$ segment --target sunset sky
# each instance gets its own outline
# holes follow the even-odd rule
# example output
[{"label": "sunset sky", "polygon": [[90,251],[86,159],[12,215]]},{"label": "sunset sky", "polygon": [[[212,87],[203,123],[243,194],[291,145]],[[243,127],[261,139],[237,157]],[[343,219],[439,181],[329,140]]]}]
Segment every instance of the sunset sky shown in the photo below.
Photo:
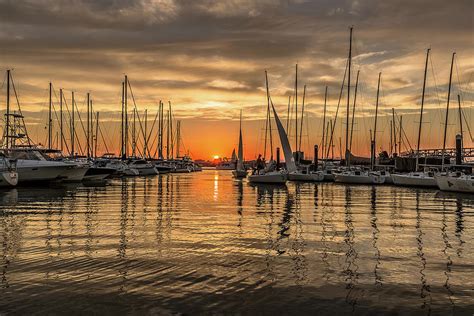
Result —
[{"label": "sunset sky", "polygon": [[[305,151],[321,141],[324,94],[325,85],[329,90],[328,115],[333,118],[347,58],[350,26],[354,26],[352,85],[360,68],[360,84],[357,99],[353,152],[363,155],[369,152],[369,131],[373,125],[378,72],[382,72],[378,149],[388,149],[391,107],[402,117],[411,146],[415,146],[426,50],[430,46],[433,54],[429,64],[422,147],[441,147],[451,55],[456,50],[449,126],[448,145],[453,146],[455,133],[459,133],[457,94],[461,94],[465,117],[474,133],[474,110],[472,88],[474,69],[474,48],[473,1],[449,1],[442,0],[420,1],[259,0],[217,0],[74,0],[0,0],[0,69],[3,74],[2,84],[1,111],[5,110],[5,69],[11,69],[29,132],[33,140],[45,145],[48,101],[48,84],[51,80],[55,89],[64,88],[68,100],[73,89],[81,110],[87,92],[91,93],[95,110],[100,112],[102,128],[110,151],[119,152],[119,130],[121,87],[124,73],[129,76],[139,111],[147,109],[150,127],[158,107],[158,100],[171,101],[176,119],[181,120],[184,145],[194,158],[212,159],[213,155],[230,156],[238,141],[239,113],[242,108],[245,154],[248,159],[263,151],[263,132],[266,104],[264,70],[268,71],[271,95],[281,117],[285,123],[288,97],[293,95],[295,64],[299,66],[299,108],[301,108],[303,85],[307,84],[305,125],[302,144]],[[336,129],[335,153],[339,155],[339,136],[344,144],[345,101],[342,101]],[[473,147],[473,143],[465,126],[464,145]],[[99,141],[99,151],[105,151],[104,143]],[[294,145],[294,130],[289,134]]]}]

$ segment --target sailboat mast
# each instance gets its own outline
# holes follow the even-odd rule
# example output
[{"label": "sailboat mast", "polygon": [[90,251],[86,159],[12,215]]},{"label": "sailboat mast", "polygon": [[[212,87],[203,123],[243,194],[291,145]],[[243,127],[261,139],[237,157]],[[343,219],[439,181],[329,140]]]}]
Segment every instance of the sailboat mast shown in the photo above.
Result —
[{"label": "sailboat mast", "polygon": [[393,157],[393,153],[398,153],[397,148],[397,140],[396,129],[395,112],[393,107],[392,109],[392,113],[393,131],[393,142],[394,150],[392,154]]},{"label": "sailboat mast", "polygon": [[295,69],[295,148],[297,153],[299,151],[298,146],[298,64],[296,64]]},{"label": "sailboat mast", "polygon": [[125,158],[128,158],[128,77],[129,76],[125,75],[124,84],[124,121],[125,125],[124,130],[124,150]]},{"label": "sailboat mast", "polygon": [[390,155],[393,155],[393,121],[391,120],[389,121],[390,127],[390,138],[389,143],[390,151]]},{"label": "sailboat mast", "polygon": [[52,84],[53,83],[49,82],[49,100],[48,119],[48,149],[52,149]]},{"label": "sailboat mast", "polygon": [[61,88],[59,92],[60,92],[60,147],[61,153],[63,150],[63,144],[64,146],[63,137],[64,137],[63,134],[63,89]]},{"label": "sailboat mast", "polygon": [[94,153],[94,130],[93,105],[93,100],[91,99],[89,103],[90,107],[90,157],[93,157]]},{"label": "sailboat mast", "polygon": [[147,109],[145,109],[145,114],[144,112],[145,117],[144,128],[144,147],[143,154],[144,158],[147,158],[148,156],[148,140],[147,142],[148,137],[147,120]]},{"label": "sailboat mast", "polygon": [[90,158],[91,154],[90,153],[90,122],[90,93],[87,93],[87,109],[86,113],[87,117],[87,128],[86,135],[87,153],[87,158]]},{"label": "sailboat mast", "polygon": [[177,122],[176,140],[176,157],[179,158],[180,156],[180,144],[181,130],[180,132],[181,126],[180,126],[181,124],[179,120]]},{"label": "sailboat mast", "polygon": [[169,145],[170,141],[170,137],[169,120],[169,109],[166,114],[167,126],[167,135],[166,152],[166,159],[169,160],[170,158],[170,149]]},{"label": "sailboat mast", "polygon": [[326,146],[325,134],[326,116],[327,95],[328,91],[328,86],[326,86],[325,89],[324,103],[323,114],[322,134],[321,149],[321,154],[323,160]]},{"label": "sailboat mast", "polygon": [[444,134],[443,142],[442,157],[442,170],[444,166],[444,161],[446,145],[447,130],[448,122],[449,110],[450,98],[452,81],[453,65],[456,52],[453,52],[452,57],[450,72],[450,74],[448,88],[447,102],[445,119]]},{"label": "sailboat mast", "polygon": [[122,82],[121,104],[121,111],[121,140],[120,157],[123,157],[125,153],[124,146],[124,82]]},{"label": "sailboat mast", "polygon": [[164,103],[160,100],[160,140],[159,146],[160,144],[159,151],[159,158],[162,159],[163,159],[163,140],[164,122]]},{"label": "sailboat mast", "polygon": [[8,69],[7,72],[7,87],[6,106],[6,115],[5,113],[6,119],[5,135],[6,143],[6,149],[9,149],[10,145],[10,134],[9,136],[10,130],[10,69]]},{"label": "sailboat mast", "polygon": [[357,71],[355,89],[354,94],[355,92],[354,98],[352,111],[351,126],[350,134],[349,151],[349,155],[347,156],[348,162],[348,167],[350,164],[350,155],[352,151],[353,132],[354,128],[355,109],[356,105],[356,101],[358,89],[359,76],[360,70]]},{"label": "sailboat mast", "polygon": [[290,110],[291,96],[288,96],[288,100],[287,117],[287,122],[286,122],[287,124],[286,129],[287,133],[289,133],[289,129],[290,115]]},{"label": "sailboat mast", "polygon": [[[331,159],[334,160],[334,150],[333,141],[333,137],[331,137],[329,144],[329,146],[331,150]],[[334,129],[333,125],[333,121],[331,120],[330,120],[330,132],[332,136],[333,134]]]},{"label": "sailboat mast", "polygon": [[458,106],[459,122],[460,126],[461,142],[461,147],[462,149],[463,139],[463,129],[462,116],[461,103],[460,96],[458,93],[457,97],[458,101]]},{"label": "sailboat mast", "polygon": [[352,52],[352,39],[353,27],[350,27],[350,37],[348,63],[348,72],[347,93],[347,99],[346,114],[347,112],[346,120],[345,151],[346,149],[345,156],[346,162],[346,166],[349,166],[349,151],[348,153],[349,147],[349,133],[350,101],[350,92],[351,74]]},{"label": "sailboat mast", "polygon": [[372,162],[372,169],[374,168],[376,156],[376,143],[377,123],[378,116],[379,98],[380,85],[381,77],[381,72],[379,72],[378,81],[377,91],[376,102],[375,116],[374,129],[372,143],[373,152],[372,155],[373,156],[371,160]]},{"label": "sailboat mast", "polygon": [[306,89],[306,85],[304,85],[303,97],[302,104],[302,112],[301,116],[299,140],[299,145],[298,147],[301,152],[302,135],[303,133],[303,121],[304,117],[305,101]]},{"label": "sailboat mast", "polygon": [[171,103],[169,100],[169,122],[170,132],[170,136],[171,144],[170,142],[171,150],[171,159],[174,159],[174,142],[173,125],[173,119],[172,112]]},{"label": "sailboat mast", "polygon": [[[324,158],[328,159],[329,157],[329,149],[327,149],[328,147],[329,130],[329,126],[330,122],[327,122],[326,131],[326,136],[324,140],[324,144],[325,152],[323,154],[323,160]],[[326,152],[327,150],[327,154]]]},{"label": "sailboat mast", "polygon": [[418,133],[417,145],[416,158],[416,171],[418,170],[419,164],[419,160],[420,146],[421,136],[423,113],[424,108],[425,92],[426,87],[427,71],[430,48],[428,48],[427,51],[425,65],[424,76],[422,92],[422,96],[420,113],[420,117]]},{"label": "sailboat mast", "polygon": [[136,157],[136,110],[134,107],[133,112],[132,130],[132,157]]},{"label": "sailboat mast", "polygon": [[399,123],[399,131],[398,148],[398,153],[400,154],[402,150],[401,144],[402,140],[402,120],[403,116],[400,116]]},{"label": "sailboat mast", "polygon": [[97,112],[96,115],[96,126],[95,139],[94,156],[96,159],[97,157],[97,151],[98,143],[99,121],[99,112]]},{"label": "sailboat mast", "polygon": [[74,157],[75,155],[75,112],[74,108],[75,106],[75,102],[74,91],[72,91],[72,102],[71,109],[72,107],[71,121],[71,125],[70,123],[71,129],[71,156]]},{"label": "sailboat mast", "polygon": [[[268,131],[269,125],[271,130],[270,112],[270,103],[269,88],[267,71],[265,69],[265,83],[266,87],[267,107],[266,120],[265,129],[264,148],[264,152],[263,157],[265,162],[266,160],[267,138]],[[270,138],[271,136],[271,131],[270,132]]]}]

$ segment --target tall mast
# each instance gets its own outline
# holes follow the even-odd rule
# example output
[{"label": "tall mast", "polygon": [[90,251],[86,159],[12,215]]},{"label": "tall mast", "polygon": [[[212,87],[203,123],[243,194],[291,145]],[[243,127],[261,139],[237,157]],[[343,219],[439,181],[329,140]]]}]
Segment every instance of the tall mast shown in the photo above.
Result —
[{"label": "tall mast", "polygon": [[93,101],[91,97],[90,101],[89,106],[90,104],[90,156],[93,157],[94,153],[94,120],[93,113],[94,115],[93,108]]},{"label": "tall mast", "polygon": [[159,142],[159,158],[162,159],[163,159],[163,139],[164,121],[164,108],[163,103],[160,99],[160,104],[159,108],[160,114],[160,123]]},{"label": "tall mast", "polygon": [[418,133],[417,145],[416,160],[416,172],[418,169],[419,165],[419,161],[420,145],[421,137],[422,123],[424,106],[425,92],[426,87],[427,71],[430,48],[428,48],[427,51],[425,64],[424,77],[422,92],[422,96],[420,113],[420,117]]},{"label": "tall mast", "polygon": [[447,100],[446,113],[445,119],[444,134],[443,142],[442,159],[442,170],[444,166],[444,161],[446,145],[447,127],[448,123],[449,109],[450,100],[451,88],[452,81],[453,65],[456,52],[453,52],[452,57],[450,72]]},{"label": "tall mast", "polygon": [[97,154],[98,140],[99,124],[99,112],[97,112],[96,115],[96,126],[95,139],[94,156],[96,158],[97,158]]},{"label": "tall mast", "polygon": [[7,87],[6,106],[6,115],[5,113],[6,119],[5,135],[6,143],[6,149],[9,149],[10,145],[10,134],[9,136],[10,130],[10,75],[10,69],[8,69],[7,72]]},{"label": "tall mast", "polygon": [[[351,125],[350,136],[349,149],[349,153],[353,152],[352,151],[352,145],[353,135],[354,125],[355,111],[357,94],[358,90],[358,85],[360,69],[359,71],[358,69],[356,77],[355,92],[352,111]],[[350,164],[350,153],[347,157],[348,161],[348,167]]]},{"label": "tall mast", "polygon": [[136,110],[134,107],[133,112],[132,130],[132,156],[135,157],[136,157]]},{"label": "tall mast", "polygon": [[389,121],[390,129],[390,138],[389,143],[390,151],[390,155],[393,155],[393,120],[391,120]]},{"label": "tall mast", "polygon": [[74,157],[75,155],[75,109],[74,111],[75,102],[74,91],[72,91],[72,104],[71,109],[72,107],[71,121],[71,125],[70,123],[71,129],[71,156]]},{"label": "tall mast", "polygon": [[177,140],[177,144],[176,157],[179,158],[180,156],[180,136],[181,138],[180,131],[180,122],[178,119],[177,124],[177,135],[176,133],[177,137],[176,135]]},{"label": "tall mast", "polygon": [[[329,143],[329,146],[331,150],[331,159],[334,160],[334,152],[333,139],[331,136],[331,139]],[[333,123],[331,118],[330,123],[331,123],[330,126],[330,130],[332,136],[333,133]]]},{"label": "tall mast", "polygon": [[169,123],[169,114],[167,110],[166,114],[167,128],[167,136],[166,141],[167,139],[166,148],[166,159],[169,160],[170,158],[170,154],[169,156],[170,151],[169,144],[170,140]]},{"label": "tall mast", "polygon": [[459,122],[460,126],[461,142],[461,149],[463,146],[463,129],[462,116],[461,103],[460,96],[458,93],[457,97],[458,101],[458,106]]},{"label": "tall mast", "polygon": [[378,83],[377,91],[376,104],[375,116],[374,129],[372,143],[373,143],[372,148],[373,146],[372,169],[373,169],[375,164],[376,154],[376,143],[377,123],[378,115],[379,99],[379,95],[381,76],[381,72],[379,72]]},{"label": "tall mast", "polygon": [[124,84],[124,121],[125,125],[124,136],[124,150],[125,158],[128,158],[128,108],[128,77],[129,76],[125,75]]},{"label": "tall mast", "polygon": [[146,158],[148,157],[147,152],[147,140],[148,136],[147,125],[147,109],[145,109],[144,118],[145,118],[144,127],[144,147],[143,154],[144,158]]},{"label": "tall mast", "polygon": [[124,121],[124,91],[125,85],[124,87],[124,82],[122,82],[121,104],[121,127],[121,140],[120,157],[123,157],[125,153],[124,144],[125,144],[124,139],[125,134]]},{"label": "tall mast", "polygon": [[398,148],[398,153],[400,154],[402,150],[401,144],[402,140],[402,128],[403,128],[402,124],[402,120],[403,116],[400,115],[399,124],[399,131]]},{"label": "tall mast", "polygon": [[173,118],[172,114],[171,101],[169,101],[169,120],[170,136],[171,155],[171,159],[174,159],[174,145],[173,128]]},{"label": "tall mast", "polygon": [[350,108],[350,92],[351,74],[352,52],[352,39],[353,27],[350,27],[350,37],[348,63],[348,72],[347,93],[347,103],[346,114],[347,112],[346,121],[346,130],[345,147],[346,151],[345,156],[346,162],[346,166],[349,166],[349,158],[348,160],[349,155],[348,151],[349,147],[349,120],[350,112],[349,114]]},{"label": "tall mast", "polygon": [[88,91],[87,96],[87,109],[86,113],[87,117],[87,128],[86,135],[87,153],[87,158],[89,158],[91,157],[90,148],[91,148],[90,143],[90,123],[91,125],[90,118],[90,94]]},{"label": "tall mast", "polygon": [[290,110],[291,96],[288,96],[288,100],[287,117],[287,123],[286,121],[287,125],[286,130],[289,135],[289,130],[290,114]]},{"label": "tall mast", "polygon": [[324,106],[323,113],[322,136],[321,149],[322,159],[324,159],[324,155],[326,147],[325,131],[326,127],[325,128],[326,122],[326,110],[327,100],[328,86],[325,87]]},{"label": "tall mast", "polygon": [[392,113],[393,131],[393,140],[394,150],[392,154],[393,157],[393,153],[398,153],[397,148],[397,140],[396,129],[395,112],[393,107],[392,109]]},{"label": "tall mast", "polygon": [[63,150],[63,143],[64,145],[63,138],[63,89],[61,88],[59,92],[60,92],[60,147],[61,153]]},{"label": "tall mast", "polygon": [[303,123],[304,115],[305,101],[306,89],[306,85],[304,85],[303,97],[302,104],[302,109],[301,120],[300,127],[299,144],[299,150],[301,150],[302,137],[303,131]]},{"label": "tall mast", "polygon": [[270,160],[272,160],[273,156],[273,152],[272,131],[271,126],[270,105],[270,100],[269,87],[267,71],[265,69],[266,95],[267,93],[267,110],[266,121],[265,139],[264,158],[265,161],[266,157],[266,151],[267,137],[267,133],[269,134],[270,148]]},{"label": "tall mast", "polygon": [[328,144],[329,132],[330,131],[329,126],[330,122],[327,122],[326,131],[326,136],[324,140],[324,144],[325,152],[323,154],[323,158],[329,159],[329,150],[327,149],[329,146]]},{"label": "tall mast", "polygon": [[52,84],[53,83],[49,82],[49,101],[48,120],[48,148],[51,149],[52,149]]},{"label": "tall mast", "polygon": [[296,64],[295,69],[295,148],[296,152],[298,152],[298,64]]}]

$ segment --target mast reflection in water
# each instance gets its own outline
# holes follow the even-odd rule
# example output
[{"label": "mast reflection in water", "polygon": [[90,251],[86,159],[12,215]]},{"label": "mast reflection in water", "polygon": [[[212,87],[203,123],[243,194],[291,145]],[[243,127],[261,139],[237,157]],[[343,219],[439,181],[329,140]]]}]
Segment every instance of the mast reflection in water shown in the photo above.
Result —
[{"label": "mast reflection in water", "polygon": [[209,170],[201,173],[115,180],[103,187],[65,186],[53,188],[19,188],[0,192],[1,290],[0,311],[7,313],[113,313],[118,312],[163,314],[169,312],[196,313],[211,312],[222,313],[365,314],[369,312],[460,313],[473,311],[474,265],[474,202],[472,197],[386,186],[347,186],[335,184],[301,184],[289,183],[285,186],[254,186],[232,179],[230,172]]}]

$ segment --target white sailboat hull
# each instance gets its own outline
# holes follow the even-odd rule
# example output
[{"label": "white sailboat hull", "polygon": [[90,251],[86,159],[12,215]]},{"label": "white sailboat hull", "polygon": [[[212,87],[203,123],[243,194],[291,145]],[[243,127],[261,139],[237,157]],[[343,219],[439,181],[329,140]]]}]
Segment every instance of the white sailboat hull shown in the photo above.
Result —
[{"label": "white sailboat hull", "polygon": [[324,174],[321,172],[309,173],[305,174],[296,172],[292,173],[288,173],[288,180],[293,181],[313,182],[320,182],[324,180]]},{"label": "white sailboat hull", "polygon": [[416,173],[418,174],[416,177],[414,173],[410,173],[412,174],[392,174],[391,176],[393,181],[395,185],[403,186],[422,187],[437,187],[436,181],[435,181],[434,177],[429,176],[423,173]]},{"label": "white sailboat hull", "polygon": [[287,180],[287,174],[279,172],[268,172],[270,173],[262,174],[254,174],[249,176],[248,179],[250,183],[257,183],[278,184],[285,184]]},{"label": "white sailboat hull", "polygon": [[457,192],[470,193],[474,193],[474,175],[464,175],[459,177],[455,177],[447,175],[435,175],[435,179],[436,183],[440,190],[445,191]]},{"label": "white sailboat hull", "polygon": [[372,174],[360,174],[358,175],[351,173],[352,174],[342,173],[340,174],[336,174],[335,177],[335,182],[339,183],[354,184],[383,184],[385,181],[385,177],[383,176]]},{"label": "white sailboat hull", "polygon": [[18,173],[14,171],[2,171],[4,172],[0,172],[0,187],[12,187],[17,185],[18,181]]}]

